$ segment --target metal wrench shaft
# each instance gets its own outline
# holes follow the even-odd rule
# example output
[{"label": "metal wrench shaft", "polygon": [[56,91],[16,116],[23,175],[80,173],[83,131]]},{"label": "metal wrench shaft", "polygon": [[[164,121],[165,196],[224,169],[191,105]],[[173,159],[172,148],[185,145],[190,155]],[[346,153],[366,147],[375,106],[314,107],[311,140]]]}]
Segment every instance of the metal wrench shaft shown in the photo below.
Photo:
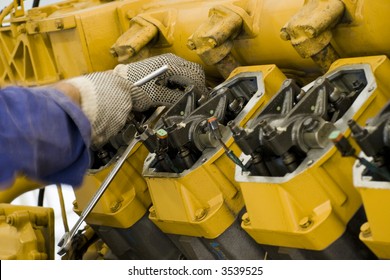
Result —
[{"label": "metal wrench shaft", "polygon": [[136,86],[140,86],[148,82],[154,78],[163,74],[170,69],[168,65],[163,65],[163,66],[154,71],[138,81],[133,84]]},{"label": "metal wrench shaft", "polygon": [[72,239],[81,225],[100,199],[120,169],[130,153],[134,147],[139,141],[138,139],[133,139],[124,152],[112,170],[103,182],[84,210],[82,212],[79,218],[75,224],[72,228],[69,233],[67,233],[63,236],[58,244],[61,248],[58,252],[59,255],[63,255],[68,251],[70,247],[70,243]]},{"label": "metal wrench shaft", "polygon": [[[100,199],[124,163],[135,145],[139,142],[139,138],[134,138],[128,146],[125,151],[118,160],[114,167],[104,181],[81,214],[78,220],[72,228],[69,233],[65,233],[58,244],[60,246],[60,250],[58,252],[59,255],[63,255],[69,250],[71,243],[72,238],[73,238],[81,225]],[[134,83],[134,85],[138,86],[142,85],[156,77],[164,73],[169,69],[169,65],[165,65],[151,73],[142,79]]]}]

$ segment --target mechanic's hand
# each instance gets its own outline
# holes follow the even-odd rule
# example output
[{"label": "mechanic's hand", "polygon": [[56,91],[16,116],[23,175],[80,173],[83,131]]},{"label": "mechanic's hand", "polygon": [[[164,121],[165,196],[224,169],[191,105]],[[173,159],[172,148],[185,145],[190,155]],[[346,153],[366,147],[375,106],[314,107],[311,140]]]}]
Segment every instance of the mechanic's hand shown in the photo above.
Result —
[{"label": "mechanic's hand", "polygon": [[[70,79],[64,82],[71,84],[79,90],[81,108],[91,122],[92,130],[92,147],[98,148],[102,146],[124,126],[128,115],[131,110],[143,111],[155,106],[164,105],[170,105],[177,101],[185,91],[178,89],[172,89],[167,87],[166,81],[171,77],[176,79],[178,77],[195,85],[200,93],[207,92],[203,70],[200,65],[187,61],[172,54],[166,54],[125,65],[118,65],[113,71],[97,72],[83,76]],[[132,84],[164,65],[168,65],[169,69],[162,77],[158,77],[150,81],[139,87]]]},{"label": "mechanic's hand", "polygon": [[[155,106],[166,105],[170,105],[176,102],[183,94],[183,88],[179,88],[184,84],[188,85],[193,84],[200,95],[208,93],[205,84],[205,75],[202,67],[198,64],[190,62],[170,53],[153,57],[140,61],[132,63],[126,65],[122,64],[115,67],[114,72],[124,78],[133,83],[141,79],[164,65],[168,65],[169,69],[166,73],[146,83],[139,87],[144,91],[140,91],[133,95],[133,110],[138,111],[143,111]],[[173,85],[177,82],[178,88]]]}]

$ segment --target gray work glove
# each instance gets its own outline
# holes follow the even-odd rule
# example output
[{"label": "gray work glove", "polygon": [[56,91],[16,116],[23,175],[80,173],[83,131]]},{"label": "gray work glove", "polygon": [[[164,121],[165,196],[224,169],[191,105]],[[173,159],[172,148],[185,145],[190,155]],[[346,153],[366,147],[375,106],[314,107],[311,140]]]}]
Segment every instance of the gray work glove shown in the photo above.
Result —
[{"label": "gray work glove", "polygon": [[164,74],[165,80],[171,76],[180,76],[194,81],[200,92],[206,92],[204,73],[200,65],[182,59],[172,54],[165,54],[125,65],[119,65],[112,71],[96,72],[83,76],[70,79],[65,82],[74,86],[79,90],[81,99],[81,108],[91,123],[92,129],[92,147],[97,148],[101,147],[124,126],[128,115],[131,110],[144,111],[152,107],[163,105],[171,105],[181,97],[184,92],[179,89],[169,89],[166,84],[156,83],[161,77],[156,78],[139,87],[132,84],[164,65],[169,65],[169,70]]},{"label": "gray work glove", "polygon": [[164,65],[168,65],[169,69],[167,73],[139,87],[144,91],[139,92],[137,98],[133,100],[133,110],[138,111],[143,111],[153,107],[164,105],[168,106],[176,102],[183,94],[183,90],[169,88],[167,84],[171,77],[173,81],[181,80],[194,85],[199,94],[200,95],[208,93],[205,83],[205,75],[202,67],[198,64],[187,61],[175,55],[169,53],[169,54],[160,55],[126,65],[122,64],[115,67],[114,71],[115,73],[133,83],[134,83]]}]

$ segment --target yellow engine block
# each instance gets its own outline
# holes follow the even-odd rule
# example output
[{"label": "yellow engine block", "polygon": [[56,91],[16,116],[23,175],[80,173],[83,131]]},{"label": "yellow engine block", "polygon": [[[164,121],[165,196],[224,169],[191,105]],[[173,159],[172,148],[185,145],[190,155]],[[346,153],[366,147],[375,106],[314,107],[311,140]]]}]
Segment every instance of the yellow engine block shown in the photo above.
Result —
[{"label": "yellow engine block", "polygon": [[[345,232],[347,224],[361,205],[361,199],[352,182],[352,167],[354,162],[354,158],[343,158],[330,143],[326,149],[314,149],[294,172],[287,174],[283,177],[251,176],[241,172],[237,167],[235,178],[240,184],[244,197],[247,212],[243,217],[242,227],[259,243],[280,246],[316,250],[322,250],[326,248]],[[389,60],[383,56],[362,58],[344,59],[335,62],[326,76],[330,76],[338,71],[350,69],[364,69],[368,84],[364,90],[343,118],[334,124],[349,137],[350,132],[346,125],[347,119],[353,119],[362,124],[370,117],[374,116],[389,98],[389,83],[385,77],[390,68]]]},{"label": "yellow engine block", "polygon": [[[244,203],[241,191],[233,176],[234,163],[226,156],[223,149],[219,148],[204,152],[202,157],[194,164],[193,168],[186,170],[180,174],[170,173],[158,173],[149,168],[151,156],[146,160],[143,174],[147,182],[153,204],[148,217],[165,233],[211,238],[215,238],[222,234],[235,220],[239,211],[244,207]],[[272,65],[257,66],[237,68],[231,75],[230,79],[234,79],[242,74],[257,77],[258,91],[252,98],[252,103],[246,106],[237,118],[238,123],[245,124],[272,96],[286,77],[282,73],[276,66]],[[231,136],[225,141],[231,150],[237,153],[239,149],[235,144]]]}]

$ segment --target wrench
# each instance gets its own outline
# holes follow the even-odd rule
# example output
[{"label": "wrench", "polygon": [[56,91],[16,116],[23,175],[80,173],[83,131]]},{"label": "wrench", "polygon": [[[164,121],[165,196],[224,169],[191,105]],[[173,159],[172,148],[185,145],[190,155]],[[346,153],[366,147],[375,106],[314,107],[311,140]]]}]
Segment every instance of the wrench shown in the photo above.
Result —
[{"label": "wrench", "polygon": [[[73,239],[81,225],[100,199],[112,181],[122,166],[132,150],[135,146],[140,140],[140,136],[132,140],[124,152],[118,160],[114,167],[102,183],[98,190],[92,198],[86,207],[82,212],[78,220],[69,232],[67,232],[63,235],[58,244],[60,248],[57,253],[62,256],[68,252],[70,248],[72,239]],[[164,73],[169,69],[169,65],[163,65],[163,66],[140,80],[134,83],[135,86],[140,86],[151,80],[156,77]]]}]

